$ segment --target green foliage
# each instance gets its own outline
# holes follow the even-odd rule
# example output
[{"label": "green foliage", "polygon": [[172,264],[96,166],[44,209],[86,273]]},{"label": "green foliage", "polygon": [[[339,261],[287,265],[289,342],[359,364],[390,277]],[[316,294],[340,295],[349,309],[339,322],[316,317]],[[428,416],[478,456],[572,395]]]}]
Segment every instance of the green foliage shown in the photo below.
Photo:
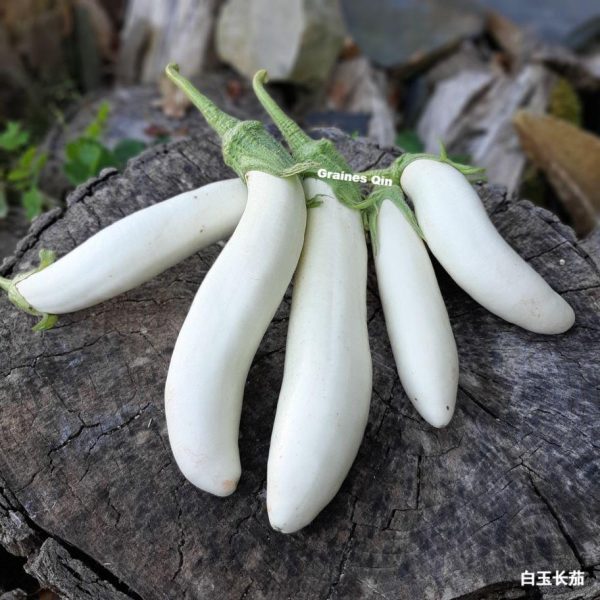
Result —
[{"label": "green foliage", "polygon": [[417,132],[411,129],[404,129],[397,132],[395,143],[406,152],[411,153],[419,153],[424,152],[424,145]]},{"label": "green foliage", "polygon": [[0,148],[10,152],[18,149],[26,144],[29,139],[29,133],[23,130],[20,123],[15,121],[9,121],[4,131],[0,135]]},{"label": "green foliage", "polygon": [[565,78],[559,78],[551,90],[548,111],[553,116],[567,121],[576,126],[581,126],[582,122],[582,106],[581,101],[574,87]]},{"label": "green foliage", "polygon": [[21,197],[23,205],[25,209],[27,218],[32,219],[41,213],[44,202],[44,195],[36,185],[34,185],[24,192]]},{"label": "green foliage", "polygon": [[36,146],[31,146],[16,158],[11,167],[6,174],[6,183],[20,196],[20,200],[25,209],[26,215],[28,219],[32,219],[41,213],[45,201],[45,197],[38,186],[39,177],[44,166],[47,160],[47,154],[44,152],[40,152]]},{"label": "green foliage", "polygon": [[128,160],[139,154],[146,149],[146,144],[139,140],[126,138],[118,142],[118,144],[113,148],[112,153],[116,168],[121,169],[125,166]]},{"label": "green foliage", "polygon": [[97,174],[104,168],[112,166],[112,158],[109,150],[96,140],[91,138],[80,137],[70,141],[66,146],[66,161],[63,168],[70,182],[74,185],[81,184]]},{"label": "green foliage", "polygon": [[20,123],[15,121],[9,121],[4,130],[0,134],[0,148],[3,152],[0,158],[0,218],[4,218],[8,214],[9,206],[8,198],[11,194],[19,198],[25,209],[27,217],[31,219],[38,215],[42,210],[45,198],[38,186],[38,182],[41,171],[47,160],[47,154],[40,151],[34,144],[23,150],[30,138],[29,132],[23,129]]},{"label": "green foliage", "polygon": [[[31,219],[40,214],[49,200],[38,186],[39,178],[48,156],[35,145],[29,144],[31,135],[18,121],[9,121],[0,133],[0,219],[5,218],[9,210],[9,200],[17,200],[24,206],[27,217]],[[147,145],[139,140],[127,139],[121,140],[112,150],[103,145],[100,140],[105,129],[110,110],[109,102],[102,102],[94,118],[85,129],[83,135],[68,142],[65,150],[66,158],[63,168],[70,182],[74,185],[80,184],[99,173],[103,168],[110,167],[123,168],[129,159],[143,151]]]},{"label": "green foliage", "polygon": [[37,181],[42,170],[47,160],[47,154],[44,152],[40,152],[36,146],[31,146],[17,158],[12,167],[7,173],[6,180],[12,184],[12,187],[22,191],[30,187],[32,183]]},{"label": "green foliage", "polygon": [[105,129],[111,106],[106,102],[102,102],[94,119],[85,130],[83,135],[70,141],[66,147],[66,161],[63,168],[70,182],[78,185],[99,174],[101,170],[108,167],[123,168],[129,159],[138,154],[145,149],[146,144],[138,140],[128,139],[121,140],[112,150],[100,143],[100,138]]},{"label": "green foliage", "polygon": [[110,112],[110,105],[107,101],[103,101],[100,105],[97,113],[95,117],[92,121],[86,128],[84,132],[84,137],[98,140],[104,131]]},{"label": "green foliage", "polygon": [[0,220],[6,217],[9,211],[9,207],[6,195],[6,188],[4,182],[0,181]]}]

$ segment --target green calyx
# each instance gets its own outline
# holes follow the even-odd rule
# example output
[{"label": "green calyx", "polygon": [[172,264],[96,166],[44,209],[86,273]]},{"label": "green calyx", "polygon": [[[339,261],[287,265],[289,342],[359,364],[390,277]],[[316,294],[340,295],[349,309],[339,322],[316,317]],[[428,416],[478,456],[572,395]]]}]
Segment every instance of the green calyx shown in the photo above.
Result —
[{"label": "green calyx", "polygon": [[42,249],[39,253],[40,262],[37,268],[31,270],[18,275],[12,280],[0,277],[0,288],[7,292],[8,299],[17,307],[27,313],[41,318],[38,322],[32,329],[35,331],[41,331],[50,329],[56,324],[58,317],[55,315],[41,312],[31,306],[18,290],[17,285],[26,278],[44,269],[55,261],[55,254],[51,251]]},{"label": "green calyx", "polygon": [[403,173],[407,166],[416,160],[423,159],[433,160],[450,165],[461,173],[470,181],[476,181],[485,180],[485,169],[456,162],[450,159],[443,144],[440,142],[440,154],[436,155],[427,153],[406,153],[402,155],[386,169],[365,171],[361,174],[371,177],[375,175],[383,176],[391,178],[394,183],[400,184],[400,180]]},{"label": "green calyx", "polygon": [[377,221],[379,211],[383,201],[388,200],[394,203],[401,212],[416,233],[425,241],[424,235],[417,221],[415,214],[406,201],[404,193],[399,185],[386,186],[378,185],[373,188],[371,193],[367,198],[369,206],[365,211],[365,223],[369,233],[374,254],[377,255],[379,247]]},{"label": "green calyx", "polygon": [[[288,116],[282,110],[268,93],[264,86],[268,79],[267,70],[259,70],[253,78],[253,89],[258,99],[282,134],[287,143],[294,158],[302,164],[312,164],[313,166],[305,170],[302,176],[316,178],[318,169],[337,172],[352,172],[350,167],[331,141],[326,139],[314,140],[309,136]],[[368,206],[362,198],[359,186],[353,182],[334,180],[328,180],[328,184],[333,190],[339,201],[350,208],[357,210],[365,210]]]},{"label": "green calyx", "polygon": [[428,159],[448,164],[457,170],[470,180],[480,180],[485,178],[484,169],[455,162],[448,157],[445,147],[441,144],[440,156],[424,153],[406,153],[401,156],[388,167],[384,169],[371,170],[360,173],[371,179],[375,176],[390,178],[394,182],[392,186],[376,185],[365,201],[366,207],[364,218],[365,226],[369,230],[374,253],[377,254],[378,248],[377,218],[381,204],[385,200],[391,200],[402,213],[416,233],[425,241],[425,237],[417,221],[415,214],[406,201],[405,196],[400,184],[402,174],[408,165],[418,159]]},{"label": "green calyx", "polygon": [[242,121],[224,112],[198,90],[185,77],[180,74],[178,65],[171,63],[165,69],[166,74],[177,87],[181,89],[202,114],[207,122],[221,138],[224,163],[233,169],[240,178],[245,179],[249,171],[261,171],[279,177],[286,177],[301,174],[316,165],[312,163],[295,162],[289,154],[267,131],[259,121]]}]

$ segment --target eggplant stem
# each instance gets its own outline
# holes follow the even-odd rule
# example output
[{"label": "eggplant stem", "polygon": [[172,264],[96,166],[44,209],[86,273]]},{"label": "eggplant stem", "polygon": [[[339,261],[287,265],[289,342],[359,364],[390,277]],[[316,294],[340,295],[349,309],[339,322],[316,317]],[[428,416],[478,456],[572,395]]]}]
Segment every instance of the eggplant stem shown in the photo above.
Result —
[{"label": "eggplant stem", "polygon": [[268,73],[264,68],[255,73],[252,84],[254,91],[260,102],[281,132],[289,147],[293,154],[299,152],[306,144],[314,141],[282,110],[266,90],[264,85],[268,80]]},{"label": "eggplant stem", "polygon": [[170,80],[185,93],[192,103],[196,106],[208,123],[217,133],[221,138],[241,121],[218,108],[214,103],[203,94],[186,78],[179,71],[179,65],[175,63],[169,63],[166,68],[165,71]]}]

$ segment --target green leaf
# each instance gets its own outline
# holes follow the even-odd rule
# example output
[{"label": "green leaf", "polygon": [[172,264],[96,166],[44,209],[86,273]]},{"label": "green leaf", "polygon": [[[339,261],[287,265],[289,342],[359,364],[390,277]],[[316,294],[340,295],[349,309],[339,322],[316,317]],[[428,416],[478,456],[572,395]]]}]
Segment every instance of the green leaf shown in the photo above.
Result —
[{"label": "green leaf", "polygon": [[424,151],[424,145],[417,132],[411,129],[405,129],[398,132],[397,133],[395,142],[397,146],[401,147],[406,153],[420,153]]},{"label": "green leaf", "polygon": [[82,137],[98,140],[99,139],[105,128],[110,111],[110,105],[107,101],[103,101],[100,105],[93,121],[86,128]]},{"label": "green leaf", "polygon": [[48,330],[54,327],[58,319],[58,315],[43,313],[42,317],[38,323],[34,326],[32,328],[33,331],[38,332]]},{"label": "green leaf", "polygon": [[15,167],[7,173],[6,180],[9,182],[16,184],[20,182],[27,181],[29,173],[17,167]]},{"label": "green leaf", "polygon": [[81,144],[83,138],[77,138],[66,143],[65,150],[65,155],[68,161],[77,160],[79,152],[79,148]]},{"label": "green leaf", "polygon": [[40,190],[34,186],[22,194],[21,200],[26,212],[26,216],[30,220],[41,213],[43,204],[43,196]]},{"label": "green leaf", "polygon": [[9,208],[6,196],[6,190],[4,184],[0,181],[0,219],[4,219],[7,215],[9,211]]},{"label": "green leaf", "polygon": [[66,151],[67,160],[63,166],[64,171],[71,182],[75,185],[81,184],[97,174],[104,168],[118,165],[112,153],[104,146],[96,140],[88,138],[77,138],[67,144]]},{"label": "green leaf", "polygon": [[117,168],[121,169],[124,168],[128,160],[141,153],[146,148],[146,144],[140,140],[130,139],[122,139],[115,147],[112,151],[113,158]]},{"label": "green leaf", "polygon": [[7,177],[9,181],[16,181],[20,179],[24,179],[28,177],[31,171],[31,167],[34,161],[37,150],[36,146],[32,146],[21,154],[13,168],[9,172]]},{"label": "green leaf", "polygon": [[75,161],[71,161],[63,165],[63,169],[67,177],[72,184],[76,186],[86,181],[90,176],[89,168],[85,165],[79,162]]},{"label": "green leaf", "polygon": [[46,152],[39,152],[37,146],[31,146],[21,155],[14,166],[7,174],[6,179],[13,184],[13,187],[20,190],[30,187],[32,182],[36,181],[41,171],[47,160],[48,156]]},{"label": "green leaf", "polygon": [[15,150],[25,145],[29,139],[29,132],[22,130],[20,123],[15,121],[9,121],[4,130],[0,135],[0,148],[9,151]]},{"label": "green leaf", "polygon": [[48,158],[48,152],[38,152],[33,164],[31,171],[33,177],[37,179],[41,171],[47,162]]},{"label": "green leaf", "polygon": [[94,173],[100,161],[102,153],[102,147],[97,141],[82,139],[78,145],[77,160],[88,167],[90,173]]}]

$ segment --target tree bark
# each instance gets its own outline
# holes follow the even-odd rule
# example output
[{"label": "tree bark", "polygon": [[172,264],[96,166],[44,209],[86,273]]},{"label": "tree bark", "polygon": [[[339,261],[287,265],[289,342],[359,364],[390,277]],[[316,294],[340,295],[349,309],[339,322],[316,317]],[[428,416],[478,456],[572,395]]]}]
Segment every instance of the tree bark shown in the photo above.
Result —
[{"label": "tree bark", "polygon": [[[509,241],[575,308],[578,323],[563,336],[540,336],[505,323],[478,306],[437,268],[460,353],[460,385],[455,418],[441,431],[426,425],[413,410],[399,383],[386,333],[372,267],[369,280],[368,313],[374,369],[372,406],[367,431],[356,462],[336,498],[311,525],[296,535],[281,535],[270,529],[265,507],[266,467],[270,434],[281,379],[290,296],[288,292],[261,345],[248,377],[240,433],[243,473],[238,490],[227,499],[210,496],[187,483],[172,460],[164,421],[163,388],[170,354],[192,298],[221,247],[212,246],[137,289],[91,309],[62,317],[55,329],[38,335],[30,331],[32,320],[0,298],[0,542],[8,551],[28,558],[27,571],[65,598],[160,600],[167,598],[382,599],[597,598],[600,593],[599,402],[600,279],[598,243],[578,243],[572,231],[543,209],[508,198],[501,187],[483,186],[477,188],[496,226]],[[221,161],[212,133],[151,149],[132,161],[122,175],[110,169],[71,194],[66,210],[58,209],[39,218],[0,271],[7,277],[35,262],[40,247],[66,253],[95,232],[127,214],[188,189],[232,175]],[[355,170],[385,166],[395,154],[329,130],[322,130],[345,154]],[[584,587],[520,588],[521,571],[580,569],[586,572]]]}]

